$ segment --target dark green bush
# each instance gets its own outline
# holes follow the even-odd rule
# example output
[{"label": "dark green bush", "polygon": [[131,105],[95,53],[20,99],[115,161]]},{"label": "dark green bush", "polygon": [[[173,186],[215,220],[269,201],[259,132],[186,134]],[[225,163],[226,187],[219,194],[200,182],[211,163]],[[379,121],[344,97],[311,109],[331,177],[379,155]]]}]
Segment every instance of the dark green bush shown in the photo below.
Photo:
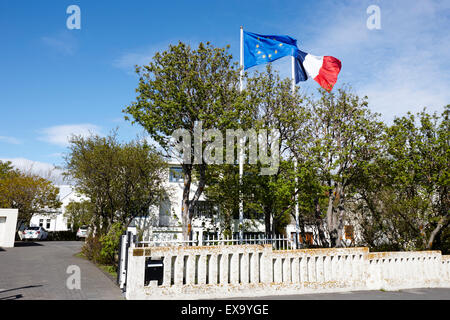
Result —
[{"label": "dark green bush", "polygon": [[102,245],[99,237],[89,235],[86,239],[84,244],[82,248],[82,252],[85,257],[95,263],[103,264],[105,262],[101,255]]},{"label": "dark green bush", "polygon": [[73,241],[77,240],[76,235],[76,231],[72,231],[68,230],[69,231],[52,231],[48,232],[48,236],[46,240],[51,241]]}]

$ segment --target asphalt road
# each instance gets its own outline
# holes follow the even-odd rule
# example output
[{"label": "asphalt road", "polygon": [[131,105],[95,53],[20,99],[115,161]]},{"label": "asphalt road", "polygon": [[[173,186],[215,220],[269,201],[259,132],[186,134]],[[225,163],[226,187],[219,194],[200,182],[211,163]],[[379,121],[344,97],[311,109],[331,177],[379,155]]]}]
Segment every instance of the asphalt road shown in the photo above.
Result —
[{"label": "asphalt road", "polygon": [[[81,250],[82,242],[68,241],[43,241],[41,242],[16,242],[15,248],[0,248],[0,300],[16,299],[39,300],[43,299],[50,300],[56,299],[69,300],[123,299],[121,291],[110,278],[89,261],[73,256]],[[79,270],[80,288],[73,287],[69,289],[67,285],[68,278],[73,279],[75,269]],[[68,274],[68,266],[76,266],[69,268]],[[69,281],[69,283],[77,283]]]},{"label": "asphalt road", "polygon": [[421,288],[417,289],[411,289],[395,291],[357,291],[333,293],[309,294],[291,295],[271,296],[248,298],[235,298],[239,300],[243,299],[248,300],[324,300],[450,300],[450,288]]},{"label": "asphalt road", "polygon": [[[82,242],[44,241],[42,242],[16,243],[16,247],[12,248],[0,249],[0,300],[20,299],[37,300],[45,299],[50,300],[58,299],[67,300],[112,300],[123,299],[121,292],[112,279],[106,275],[89,261],[73,256],[81,250]],[[288,295],[257,297],[249,297],[235,298],[239,300],[382,300],[450,300],[450,288],[424,288],[395,291],[361,291],[334,293]],[[80,289],[68,289],[66,280],[73,275],[67,272],[69,266],[78,266],[80,271]]]}]

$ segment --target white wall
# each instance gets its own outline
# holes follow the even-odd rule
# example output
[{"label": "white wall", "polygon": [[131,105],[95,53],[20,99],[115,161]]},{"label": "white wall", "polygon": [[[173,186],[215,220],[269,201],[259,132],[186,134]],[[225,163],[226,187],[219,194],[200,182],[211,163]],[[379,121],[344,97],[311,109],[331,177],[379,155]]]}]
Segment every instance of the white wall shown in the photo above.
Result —
[{"label": "white wall", "polygon": [[0,247],[14,247],[14,242],[17,222],[18,214],[18,209],[0,209]]},{"label": "white wall", "polygon": [[[240,297],[363,290],[395,290],[411,288],[450,287],[450,256],[442,256],[440,251],[404,252],[386,252],[370,253],[368,248],[307,249],[299,250],[273,250],[271,245],[244,245],[222,246],[211,246],[129,247],[126,292],[127,299],[202,299]],[[155,281],[146,286],[144,284],[146,259],[150,257],[154,259],[163,259],[163,281],[160,286]]]},{"label": "white wall", "polygon": [[[80,201],[85,200],[88,198],[78,195],[71,185],[59,185],[58,187],[60,190],[59,194],[59,198],[62,203],[61,208],[49,214],[43,215],[39,214],[35,214],[30,221],[30,226],[39,226],[41,218],[43,222],[42,227],[48,231],[64,231],[68,230],[67,220],[64,216],[65,212],[65,207],[72,201]],[[50,227],[47,227],[47,219],[50,219]]]}]

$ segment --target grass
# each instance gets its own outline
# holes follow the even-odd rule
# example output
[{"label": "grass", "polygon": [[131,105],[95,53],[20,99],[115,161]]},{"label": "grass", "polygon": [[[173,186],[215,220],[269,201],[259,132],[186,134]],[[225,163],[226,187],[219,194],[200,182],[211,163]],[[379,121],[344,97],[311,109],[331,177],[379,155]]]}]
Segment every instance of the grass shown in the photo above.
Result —
[{"label": "grass", "polygon": [[82,259],[87,260],[91,262],[95,265],[100,269],[105,272],[111,276],[115,279],[117,278],[117,271],[115,266],[111,265],[106,265],[95,263],[94,262],[89,260],[82,252],[78,252],[80,253],[76,253],[74,256]]}]

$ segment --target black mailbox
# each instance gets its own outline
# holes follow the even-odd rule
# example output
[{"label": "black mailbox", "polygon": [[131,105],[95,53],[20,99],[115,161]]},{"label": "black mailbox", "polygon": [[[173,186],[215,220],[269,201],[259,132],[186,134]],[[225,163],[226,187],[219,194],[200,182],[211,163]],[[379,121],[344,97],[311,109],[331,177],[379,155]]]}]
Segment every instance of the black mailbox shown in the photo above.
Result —
[{"label": "black mailbox", "polygon": [[162,285],[163,281],[163,268],[164,266],[163,259],[153,259],[149,257],[149,258],[146,259],[145,266],[145,286],[149,285],[151,280],[152,281],[157,280],[158,284],[158,285]]}]

